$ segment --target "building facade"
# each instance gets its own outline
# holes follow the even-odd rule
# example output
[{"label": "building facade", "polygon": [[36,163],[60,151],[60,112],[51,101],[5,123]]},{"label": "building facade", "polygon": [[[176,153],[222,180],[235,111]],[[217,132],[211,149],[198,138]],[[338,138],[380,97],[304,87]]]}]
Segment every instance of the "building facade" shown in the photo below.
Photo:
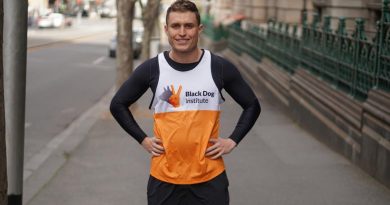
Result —
[{"label": "building facade", "polygon": [[288,23],[300,23],[301,21],[302,12],[306,11],[309,15],[309,21],[311,21],[313,13],[317,13],[321,19],[325,16],[332,16],[332,29],[337,27],[338,18],[342,16],[347,19],[347,28],[353,28],[355,24],[355,18],[359,17],[365,19],[366,23],[366,30],[371,31],[375,30],[376,26],[376,21],[380,20],[382,0],[212,0],[212,4],[211,13],[217,21],[224,19],[230,15],[235,14],[241,14],[245,15],[247,20],[257,23],[264,23],[271,19]]},{"label": "building facade", "polygon": [[302,12],[305,11],[312,12],[313,8],[312,0],[213,0],[213,7],[211,13],[218,19],[222,19],[232,14],[240,14],[245,15],[247,19],[253,22],[261,23],[266,22],[270,19],[275,19],[279,21],[282,21],[291,23],[300,22]]}]

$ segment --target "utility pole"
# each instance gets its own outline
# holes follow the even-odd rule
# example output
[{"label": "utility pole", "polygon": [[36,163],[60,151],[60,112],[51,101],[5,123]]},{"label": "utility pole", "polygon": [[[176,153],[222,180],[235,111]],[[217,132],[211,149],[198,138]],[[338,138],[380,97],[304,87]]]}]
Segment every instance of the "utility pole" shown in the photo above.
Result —
[{"label": "utility pole", "polygon": [[4,42],[3,46],[4,52],[4,86],[6,132],[7,158],[8,188],[8,205],[22,205],[23,181],[24,135],[25,113],[26,73],[27,38],[27,12],[28,4],[26,0],[6,0],[4,3]]},{"label": "utility pole", "polygon": [[[5,124],[4,101],[4,92],[3,81],[4,77],[3,68],[3,48],[4,47],[0,46],[0,205],[7,205],[8,203],[8,199],[7,195],[8,193],[7,166],[6,153],[5,130]],[[4,1],[0,0],[0,31],[3,31],[4,14],[3,9]],[[3,45],[3,32],[0,32],[0,45]]]}]

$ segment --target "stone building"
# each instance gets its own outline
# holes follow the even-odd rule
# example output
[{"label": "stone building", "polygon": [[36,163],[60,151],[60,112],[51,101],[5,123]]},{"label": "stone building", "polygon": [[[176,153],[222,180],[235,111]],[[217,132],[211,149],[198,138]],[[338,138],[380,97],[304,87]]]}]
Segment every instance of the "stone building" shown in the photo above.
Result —
[{"label": "stone building", "polygon": [[269,19],[276,19],[280,21],[290,22],[291,23],[300,22],[301,14],[304,10],[311,12],[313,9],[312,4],[312,0],[214,0],[213,7],[211,13],[218,19],[222,19],[229,15],[234,14],[242,14],[246,16],[248,20],[260,23],[265,22]]},{"label": "stone building", "polygon": [[[380,20],[381,15],[382,1],[384,0],[312,0],[314,10],[322,17],[328,15],[328,16],[337,17],[344,16],[347,20],[347,27],[352,28],[355,24],[355,19],[359,17],[365,19],[366,23],[366,31],[370,32],[374,32],[376,29],[376,22]],[[335,18],[332,23],[332,27],[334,28]]]},{"label": "stone building", "polygon": [[241,14],[245,15],[247,20],[257,23],[263,23],[270,19],[291,23],[299,23],[301,20],[301,15],[303,11],[307,11],[309,15],[309,20],[311,20],[312,13],[318,13],[321,18],[327,15],[332,16],[332,28],[337,28],[337,18],[342,16],[347,18],[347,27],[351,29],[354,27],[355,22],[355,18],[360,17],[366,20],[366,30],[370,31],[374,31],[376,27],[376,23],[374,23],[380,19],[381,14],[382,0],[212,0],[212,5],[211,14],[214,15],[217,21],[224,19],[228,16],[234,14]]}]

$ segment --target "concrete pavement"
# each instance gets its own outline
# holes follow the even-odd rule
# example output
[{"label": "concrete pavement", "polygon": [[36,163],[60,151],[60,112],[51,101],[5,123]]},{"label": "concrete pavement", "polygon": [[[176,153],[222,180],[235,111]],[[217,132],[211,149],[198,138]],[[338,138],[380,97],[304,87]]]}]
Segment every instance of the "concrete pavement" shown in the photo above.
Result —
[{"label": "concrete pavement", "polygon": [[[225,157],[228,175],[230,182],[231,204],[252,205],[366,205],[368,204],[383,205],[390,203],[390,191],[341,156],[335,153],[317,141],[280,112],[279,108],[262,97],[261,93],[256,93],[261,100],[262,112],[259,119],[253,129],[232,153]],[[87,132],[84,140],[70,152],[66,154],[67,161],[55,175],[27,204],[32,205],[46,205],[50,204],[73,205],[122,204],[141,205],[146,204],[146,189],[149,165],[149,157],[139,144],[125,133],[113,119],[108,110],[109,96],[103,100],[95,122]],[[221,120],[221,136],[228,136],[233,129],[240,113],[240,109],[226,93],[227,100],[224,104]],[[132,109],[137,120],[148,134],[152,134],[152,114],[147,108],[151,95],[148,91]]]},{"label": "concrete pavement", "polygon": [[107,45],[110,37],[115,29],[115,23],[111,20],[95,20],[83,19],[83,23],[70,28],[37,30],[29,29],[28,43],[29,41],[27,65],[26,112],[24,162],[24,189],[23,198],[27,201],[37,193],[40,189],[63,165],[67,159],[66,153],[70,153],[84,137],[96,120],[95,113],[100,112],[99,104],[92,106],[112,87],[115,76],[114,60],[106,58],[107,52]]}]

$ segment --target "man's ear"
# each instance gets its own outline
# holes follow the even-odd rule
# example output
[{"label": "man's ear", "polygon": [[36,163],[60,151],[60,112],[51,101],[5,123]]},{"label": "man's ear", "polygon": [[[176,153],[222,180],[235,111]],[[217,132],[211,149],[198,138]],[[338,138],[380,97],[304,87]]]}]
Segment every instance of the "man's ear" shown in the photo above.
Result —
[{"label": "man's ear", "polygon": [[200,24],[199,27],[199,32],[202,32],[204,28],[203,24]]},{"label": "man's ear", "polygon": [[166,34],[168,31],[168,27],[166,23],[164,26],[164,30]]}]

